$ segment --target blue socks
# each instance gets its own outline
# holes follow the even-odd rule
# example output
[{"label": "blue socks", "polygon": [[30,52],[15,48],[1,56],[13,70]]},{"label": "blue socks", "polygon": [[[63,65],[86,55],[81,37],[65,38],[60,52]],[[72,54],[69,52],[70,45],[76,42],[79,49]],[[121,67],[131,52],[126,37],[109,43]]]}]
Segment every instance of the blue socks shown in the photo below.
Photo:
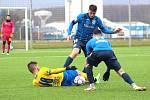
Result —
[{"label": "blue socks", "polygon": [[73,57],[72,59],[69,55],[68,58],[67,58],[65,63],[64,66],[64,67],[68,67],[73,61]]},{"label": "blue socks", "polygon": [[88,78],[90,84],[94,83],[93,70],[92,72],[93,67],[85,67],[84,70],[87,74],[87,78]]},{"label": "blue socks", "polygon": [[123,72],[122,77],[124,80],[126,82],[131,85],[133,83],[134,83],[130,77],[127,73],[124,73]]}]

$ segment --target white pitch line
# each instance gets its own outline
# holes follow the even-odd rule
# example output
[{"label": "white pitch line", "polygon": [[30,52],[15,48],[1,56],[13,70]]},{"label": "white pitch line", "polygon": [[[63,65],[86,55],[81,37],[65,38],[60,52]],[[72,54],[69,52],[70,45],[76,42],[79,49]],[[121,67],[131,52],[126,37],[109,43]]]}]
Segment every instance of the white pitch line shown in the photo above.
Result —
[{"label": "white pitch line", "polygon": [[28,54],[35,53],[45,53],[49,52],[47,53],[56,52],[70,52],[72,51],[67,51],[61,50],[63,51],[36,51],[24,52],[12,52],[14,53],[18,53],[16,54],[20,53],[24,53]]},{"label": "white pitch line", "polygon": [[[0,60],[7,59],[13,59],[26,58],[44,58],[42,57],[48,58],[46,57],[51,58],[59,58],[57,57],[62,58],[66,58],[68,56],[43,56],[29,57],[10,57],[11,55],[8,57],[2,58],[2,55],[0,59]],[[129,57],[140,56],[138,57],[142,56],[146,56],[144,57],[150,56],[150,55],[140,55],[136,54],[138,55],[117,55],[117,57]],[[78,58],[85,58],[85,57],[81,55],[81,56],[76,57]]]},{"label": "white pitch line", "polygon": [[[13,59],[26,58],[41,58],[45,57],[46,59],[46,57],[55,58],[59,58],[57,57],[61,58],[68,57],[66,56],[42,56],[40,57],[10,57],[0,58],[0,60],[7,59]],[[77,57],[81,57],[83,56],[79,56]]]}]

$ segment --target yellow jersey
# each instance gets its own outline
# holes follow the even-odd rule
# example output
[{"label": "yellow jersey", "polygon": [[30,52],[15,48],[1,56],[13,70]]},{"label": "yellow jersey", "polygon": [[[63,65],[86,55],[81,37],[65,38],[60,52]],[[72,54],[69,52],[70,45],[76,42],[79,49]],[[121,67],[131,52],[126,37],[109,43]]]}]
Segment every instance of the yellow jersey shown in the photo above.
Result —
[{"label": "yellow jersey", "polygon": [[48,69],[50,68],[43,67],[42,68],[41,67],[39,71],[35,76],[35,77],[33,81],[33,85],[37,87],[44,87],[57,86],[61,86],[61,82],[63,81],[63,76],[64,78],[63,73],[63,71],[55,74],[51,74],[51,70]]}]

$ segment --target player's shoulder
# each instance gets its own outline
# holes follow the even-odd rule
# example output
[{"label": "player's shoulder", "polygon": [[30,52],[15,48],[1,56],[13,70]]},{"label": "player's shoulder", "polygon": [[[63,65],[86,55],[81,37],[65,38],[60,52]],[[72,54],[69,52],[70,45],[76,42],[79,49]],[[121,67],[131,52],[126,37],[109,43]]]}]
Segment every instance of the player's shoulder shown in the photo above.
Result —
[{"label": "player's shoulder", "polygon": [[9,23],[14,24],[14,22],[12,21]]},{"label": "player's shoulder", "polygon": [[39,82],[38,83],[36,79],[35,78],[32,82],[33,86],[38,87],[40,87]]},{"label": "player's shoulder", "polygon": [[87,44],[90,45],[95,41],[97,40],[94,38],[93,38],[89,40]]},{"label": "player's shoulder", "polygon": [[101,19],[97,16],[95,16],[93,17],[99,19],[97,18]]},{"label": "player's shoulder", "polygon": [[40,70],[46,70],[50,68],[45,67],[41,67]]},{"label": "player's shoulder", "polygon": [[86,13],[80,13],[78,16],[78,18],[82,18],[86,16],[88,14]]},{"label": "player's shoulder", "polygon": [[101,20],[101,18],[97,16],[94,16],[94,19],[102,21]]},{"label": "player's shoulder", "polygon": [[44,72],[48,73],[49,72],[49,68],[45,67],[41,67],[39,73],[46,73]]},{"label": "player's shoulder", "polygon": [[3,20],[2,24],[6,24],[8,22],[4,21]]},{"label": "player's shoulder", "polygon": [[93,37],[90,41],[92,42],[96,41],[96,38]]}]

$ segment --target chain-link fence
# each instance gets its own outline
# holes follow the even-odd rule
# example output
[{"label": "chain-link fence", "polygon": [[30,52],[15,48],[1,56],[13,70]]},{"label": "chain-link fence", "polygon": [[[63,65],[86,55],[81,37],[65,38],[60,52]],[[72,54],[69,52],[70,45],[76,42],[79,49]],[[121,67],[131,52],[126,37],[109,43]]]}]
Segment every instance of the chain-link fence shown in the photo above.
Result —
[{"label": "chain-link fence", "polygon": [[[1,24],[4,19],[4,15],[5,17],[8,13],[9,14],[12,16],[12,20],[14,21],[15,25],[15,36],[14,36],[16,40],[24,40],[25,38],[25,17],[25,10],[19,9],[22,7],[27,7],[28,9],[28,24],[29,28],[28,30],[29,38],[30,40],[30,35],[32,35],[32,39],[35,40],[61,39],[61,37],[63,37],[64,30],[58,27],[63,24],[61,23],[65,23],[65,14],[64,1],[62,0],[58,1],[48,0],[44,0],[44,3],[43,0],[22,0],[24,1],[18,0],[0,0],[0,4],[1,10],[0,8]],[[32,29],[30,32],[30,28],[32,28]],[[11,9],[8,8],[11,7]],[[30,25],[31,23],[32,27]],[[29,33],[32,32],[32,34]],[[31,12],[29,11],[32,10]],[[29,15],[32,14],[31,16]],[[64,25],[63,26],[64,28]]]},{"label": "chain-link fence", "polygon": [[[28,38],[31,40],[62,40],[66,38],[66,30],[68,26],[65,26],[65,13],[69,13],[70,12],[65,12],[65,2],[71,2],[71,0],[20,0],[0,0],[0,27],[5,15],[10,14],[15,24],[15,34],[14,39],[17,40],[25,40],[25,10],[21,8],[23,7],[27,8],[27,12],[28,32]],[[126,31],[124,34],[107,36],[107,37],[112,38],[127,38],[131,35],[131,38],[142,39],[149,39],[150,37],[150,15],[149,11],[150,7],[150,3],[149,0],[103,0],[103,11],[103,15],[104,19],[114,23],[126,29]],[[78,4],[78,5],[83,6],[87,3],[80,2],[78,2],[83,4]],[[78,8],[77,6],[76,9],[70,11],[72,11],[83,8],[83,7]],[[14,7],[16,9],[11,9]],[[74,5],[73,3],[70,5]],[[129,21],[130,19],[130,23],[129,25]],[[131,29],[131,34],[130,32]]]},{"label": "chain-link fence", "polygon": [[17,1],[13,0],[0,0],[0,25],[1,27],[2,23],[5,19],[6,15],[11,15],[11,18],[15,25],[15,30],[14,39],[19,40],[25,40],[25,12],[26,8],[29,8],[29,1],[27,0],[22,1],[18,0]]},{"label": "chain-link fence", "polygon": [[[109,20],[113,21],[113,22],[118,24],[122,26],[128,30],[124,34],[130,35],[132,37],[130,38],[146,39],[150,38],[150,15],[149,11],[150,7],[150,1],[148,0],[120,0],[122,1],[116,0],[104,0],[104,7],[103,11],[104,15],[104,18],[107,18]],[[120,37],[124,37],[122,36],[114,36],[114,38]],[[131,33],[129,34],[129,32],[131,29]],[[130,24],[129,22],[130,20]]]}]

